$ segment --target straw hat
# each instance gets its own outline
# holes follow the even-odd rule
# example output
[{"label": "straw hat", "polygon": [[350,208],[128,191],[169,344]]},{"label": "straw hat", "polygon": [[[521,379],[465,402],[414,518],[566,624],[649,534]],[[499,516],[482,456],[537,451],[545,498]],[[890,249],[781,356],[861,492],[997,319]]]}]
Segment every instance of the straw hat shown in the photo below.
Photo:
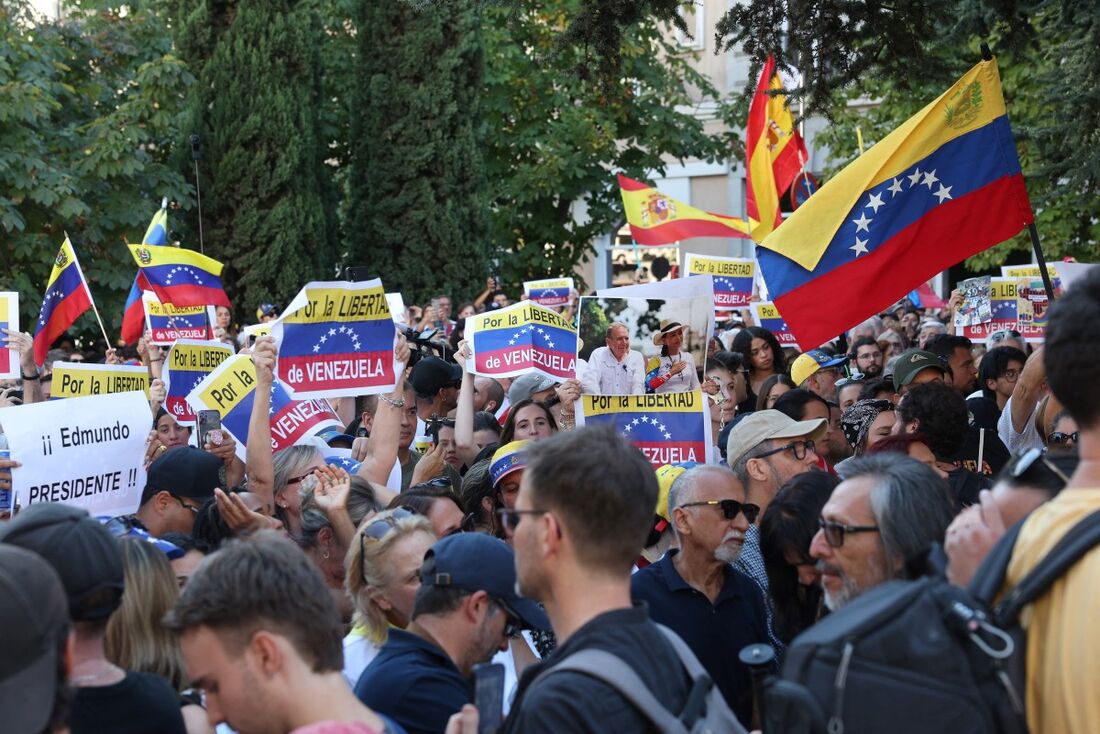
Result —
[{"label": "straw hat", "polygon": [[670,334],[688,329],[688,325],[682,324],[680,322],[672,320],[662,320],[660,324],[660,328],[658,332],[654,334],[653,339],[654,345],[663,345],[665,337]]}]

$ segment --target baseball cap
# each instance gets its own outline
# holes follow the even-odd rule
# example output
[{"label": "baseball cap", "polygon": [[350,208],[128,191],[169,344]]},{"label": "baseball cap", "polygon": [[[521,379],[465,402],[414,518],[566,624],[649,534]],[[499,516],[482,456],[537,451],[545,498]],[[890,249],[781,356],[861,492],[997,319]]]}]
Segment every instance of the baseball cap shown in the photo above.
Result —
[{"label": "baseball cap", "polygon": [[810,440],[817,440],[824,436],[828,428],[826,420],[822,418],[800,421],[795,420],[777,410],[770,409],[753,412],[736,424],[729,434],[727,441],[727,461],[730,466],[734,465],[747,453],[764,441],[773,439],[790,438],[804,438]]},{"label": "baseball cap", "polygon": [[514,471],[526,469],[526,447],[529,442],[528,440],[517,440],[500,447],[493,453],[490,465],[490,476],[494,487],[506,476]]},{"label": "baseball cap", "polygon": [[508,400],[512,405],[529,398],[533,395],[553,387],[557,384],[555,380],[544,375],[536,373],[528,373],[515,378],[512,382],[507,393]]},{"label": "baseball cap", "polygon": [[[105,619],[118,607],[124,586],[123,560],[118,542],[109,530],[80,508],[56,503],[33,504],[0,529],[0,543],[15,545],[37,553],[53,566],[61,580],[67,596],[69,616],[73,621],[93,621]],[[104,590],[116,590],[116,594],[101,595]]]},{"label": "baseball cap", "polygon": [[929,368],[937,369],[946,376],[948,372],[937,355],[929,351],[917,349],[910,349],[899,355],[893,366],[893,382],[895,390],[899,390],[912,382],[916,375],[923,370]]},{"label": "baseball cap", "polygon": [[413,368],[409,380],[418,395],[433,396],[441,389],[446,387],[455,386],[462,381],[462,369],[459,365],[447,362],[437,357],[429,356],[420,359]]},{"label": "baseball cap", "polygon": [[519,596],[516,592],[515,556],[512,548],[499,539],[482,533],[458,533],[437,541],[426,553],[420,573],[421,584],[426,586],[449,587],[471,592],[483,591],[503,605],[508,613],[522,621],[524,627],[531,629],[550,629],[550,623],[543,611],[531,600]]},{"label": "baseball cap", "polygon": [[[672,485],[676,479],[688,470],[700,465],[696,462],[685,462],[677,464],[668,464],[660,466],[656,471],[659,490],[655,514],[662,518],[666,526],[670,519],[668,515],[668,496]],[[659,529],[663,530],[663,526]]]},{"label": "baseball cap", "polygon": [[[323,440],[329,447],[336,448],[352,448],[356,437],[344,433],[342,429],[334,427],[329,427],[319,432],[317,436]],[[346,446],[339,446],[338,443],[346,443]]]},{"label": "baseball cap", "polygon": [[277,316],[277,307],[271,303],[262,303],[258,308],[256,312],[256,318],[259,320],[266,316]]},{"label": "baseball cap", "polygon": [[210,453],[191,446],[180,446],[169,449],[151,463],[148,470],[147,483],[141,499],[142,505],[158,492],[166,491],[177,497],[204,501],[213,497],[213,489],[221,485],[220,470],[223,464],[222,460]]},{"label": "baseball cap", "polygon": [[56,572],[47,561],[31,551],[12,545],[0,545],[0,648],[4,651],[0,659],[0,705],[4,718],[4,730],[16,734],[37,734],[45,730],[52,714],[57,690],[60,648],[69,626],[68,608],[64,588]]},{"label": "baseball cap", "polygon": [[343,469],[353,476],[357,474],[362,463],[349,457],[329,456],[325,458],[325,463]]},{"label": "baseball cap", "polygon": [[821,349],[814,349],[799,355],[792,364],[790,372],[792,381],[797,385],[801,385],[811,376],[819,370],[825,368],[837,367],[848,363],[849,359],[846,355],[830,355]]}]

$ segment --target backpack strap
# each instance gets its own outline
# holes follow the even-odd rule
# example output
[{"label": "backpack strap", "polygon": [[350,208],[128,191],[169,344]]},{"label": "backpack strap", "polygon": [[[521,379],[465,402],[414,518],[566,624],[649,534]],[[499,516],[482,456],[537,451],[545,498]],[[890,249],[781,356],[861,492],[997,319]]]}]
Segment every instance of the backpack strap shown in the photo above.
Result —
[{"label": "backpack strap", "polygon": [[661,732],[671,734],[687,734],[687,728],[657,700],[645,684],[630,666],[617,656],[605,651],[594,649],[587,649],[573,653],[541,675],[540,679],[558,672],[568,671],[581,673],[597,679],[614,689],[651,721]]},{"label": "backpack strap", "polygon": [[1013,553],[1015,544],[1026,517],[1007,529],[1006,533],[994,546],[978,568],[968,587],[968,592],[976,599],[984,603],[987,607],[991,605],[1003,586],[1007,568]]},{"label": "backpack strap", "polygon": [[1002,623],[1006,620],[1014,620],[1022,608],[1044,594],[1052,584],[1072,566],[1100,542],[1100,509],[1076,523],[1031,572],[1007,593],[995,611],[996,619]]}]

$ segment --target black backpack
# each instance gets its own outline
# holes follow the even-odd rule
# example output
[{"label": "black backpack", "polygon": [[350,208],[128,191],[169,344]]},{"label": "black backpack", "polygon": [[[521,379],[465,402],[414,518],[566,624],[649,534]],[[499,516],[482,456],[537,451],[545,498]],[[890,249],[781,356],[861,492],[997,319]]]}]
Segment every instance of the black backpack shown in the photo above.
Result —
[{"label": "black backpack", "polygon": [[1074,526],[1040,563],[994,607],[992,601],[1000,589],[1023,520],[1012,527],[987,556],[967,591],[951,585],[941,577],[925,577],[910,581],[892,581],[870,590],[799,635],[787,650],[781,674],[764,684],[763,732],[834,734],[888,731],[897,734],[949,731],[1023,734],[1028,731],[1024,709],[1026,634],[1017,621],[1020,610],[1046,592],[1050,585],[1100,541],[1100,512],[1094,512]]}]

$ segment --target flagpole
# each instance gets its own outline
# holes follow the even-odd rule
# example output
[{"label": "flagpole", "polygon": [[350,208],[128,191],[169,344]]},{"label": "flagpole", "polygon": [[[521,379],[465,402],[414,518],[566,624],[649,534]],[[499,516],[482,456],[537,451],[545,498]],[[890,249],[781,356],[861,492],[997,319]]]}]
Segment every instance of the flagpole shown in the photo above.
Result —
[{"label": "flagpole", "polygon": [[194,167],[197,200],[198,224],[201,254],[205,254],[203,236],[200,178],[198,161],[202,159],[201,144],[201,137],[197,134],[192,134],[189,139]]},{"label": "flagpole", "polygon": [[77,263],[77,267],[84,287],[88,295],[90,305],[95,315],[108,349],[112,348],[112,343],[105,329],[101,318],[88,285],[82,269],[76,256],[75,247],[73,247],[67,231],[63,231],[65,238],[69,243]]}]

